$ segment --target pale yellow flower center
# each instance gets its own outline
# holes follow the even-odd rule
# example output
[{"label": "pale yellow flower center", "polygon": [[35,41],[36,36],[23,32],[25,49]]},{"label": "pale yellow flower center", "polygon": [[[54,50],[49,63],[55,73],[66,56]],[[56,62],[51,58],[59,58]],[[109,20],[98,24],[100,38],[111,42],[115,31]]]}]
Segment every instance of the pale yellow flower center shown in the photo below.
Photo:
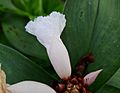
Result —
[{"label": "pale yellow flower center", "polygon": [[1,69],[0,67],[0,93],[9,93],[11,92],[8,92],[7,87],[6,80],[6,76],[4,71],[2,70]]}]

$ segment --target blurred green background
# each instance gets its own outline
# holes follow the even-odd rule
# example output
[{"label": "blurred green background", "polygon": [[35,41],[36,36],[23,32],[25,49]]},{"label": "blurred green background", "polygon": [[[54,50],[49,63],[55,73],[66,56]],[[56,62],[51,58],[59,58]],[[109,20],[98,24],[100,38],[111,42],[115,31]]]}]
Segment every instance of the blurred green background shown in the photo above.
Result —
[{"label": "blurred green background", "polygon": [[[80,58],[84,56],[90,52],[92,52],[95,58],[95,62],[88,67],[87,71],[89,72],[97,70],[102,68],[103,70],[101,74],[93,84],[90,89],[96,93],[120,93],[120,55],[120,0],[67,0],[65,3],[65,0],[0,0],[0,63],[2,63],[2,67],[5,71],[7,75],[7,82],[11,84],[24,80],[33,80],[42,82],[50,85],[51,80],[56,80],[54,79],[60,80],[53,69],[51,65],[44,47],[37,41],[35,37],[25,32],[25,26],[28,21],[32,20],[38,16],[43,16],[47,15],[53,11],[58,11],[62,13],[64,11],[65,16],[66,14],[67,23],[63,33],[61,37],[68,50],[71,60],[72,69],[74,69]],[[65,5],[65,10],[64,8]]]}]

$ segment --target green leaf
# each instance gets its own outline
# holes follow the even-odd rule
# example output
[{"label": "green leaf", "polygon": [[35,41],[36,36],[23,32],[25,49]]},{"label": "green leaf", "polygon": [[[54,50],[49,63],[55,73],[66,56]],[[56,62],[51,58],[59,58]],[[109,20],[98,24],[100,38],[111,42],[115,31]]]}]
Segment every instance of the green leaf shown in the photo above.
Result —
[{"label": "green leaf", "polygon": [[101,86],[105,84],[112,76],[120,67],[120,41],[119,43],[120,37],[120,18],[120,1],[118,0],[100,0],[99,5],[99,9],[95,24],[94,28],[93,37],[91,42],[90,51],[92,51],[95,57],[95,63],[90,66],[89,67],[90,71],[103,68],[103,72],[93,85],[91,87],[94,91],[98,90]]},{"label": "green leaf", "polygon": [[[4,34],[2,30],[2,27],[0,22],[0,43],[7,45],[9,45],[9,43]],[[0,16],[1,18],[1,13]]]},{"label": "green leaf", "polygon": [[95,93],[119,93],[120,91],[120,69],[113,75],[115,76],[111,76],[113,77],[107,82],[105,86],[104,86]]},{"label": "green leaf", "polygon": [[91,85],[90,89],[94,92],[96,91],[104,85],[114,74],[120,67],[119,60],[120,62],[120,41],[119,43],[120,37],[120,12],[120,1],[118,0],[75,0],[77,1],[72,0],[68,0],[66,4],[65,13],[67,21],[67,25],[64,32],[62,37],[66,45],[70,55],[72,66],[75,67],[75,66],[79,60],[79,58],[85,55],[90,52],[92,52],[95,57],[95,61],[94,63],[90,65],[88,70],[89,72],[97,70],[102,68],[103,70],[99,77],[97,79],[95,83]]},{"label": "green leaf", "polygon": [[17,14],[23,16],[29,16],[31,15],[26,12],[22,11],[14,6],[11,1],[12,0],[0,0],[0,11],[7,13],[12,13]]},{"label": "green leaf", "polygon": [[53,11],[57,11],[62,12],[64,7],[63,1],[62,3],[61,0],[51,0],[53,1],[49,0],[43,0],[43,5],[44,13],[47,14],[51,13]]},{"label": "green leaf", "polygon": [[8,41],[1,30],[0,31],[0,43],[7,45],[9,45],[9,42]]},{"label": "green leaf", "polygon": [[120,89],[117,88],[109,85],[106,85],[98,91],[94,93],[120,93]]},{"label": "green leaf", "polygon": [[114,75],[115,76],[111,76],[113,77],[106,83],[117,88],[120,89],[120,68]]},{"label": "green leaf", "polygon": [[5,71],[7,75],[7,79],[8,83],[12,84],[23,80],[33,80],[42,82],[48,84],[50,84],[51,80],[56,79],[54,78],[47,73],[43,68],[39,66],[39,67],[33,62],[29,59],[24,56],[15,50],[11,48],[4,45],[0,44],[0,62],[2,65],[2,67]]},{"label": "green leaf", "polygon": [[66,16],[67,21],[67,25],[64,32],[63,32],[62,36],[65,43],[69,52],[69,53],[71,60],[72,66],[75,67],[75,66],[79,60],[80,58],[81,57],[87,53],[88,53],[90,43],[92,36],[93,29],[95,20],[96,19],[98,4],[98,0],[68,0],[66,4],[65,10],[64,12]]},{"label": "green leaf", "polygon": [[0,10],[5,11],[12,10],[16,10],[16,8],[11,2],[11,0],[0,0]]},{"label": "green leaf", "polygon": [[[42,0],[12,0],[12,3],[19,9],[23,11],[27,12],[32,15],[35,16],[37,16],[43,14]],[[31,17],[30,15],[29,17]]]},{"label": "green leaf", "polygon": [[[38,58],[44,61],[48,61],[47,53],[46,53],[45,49],[36,39],[36,38],[25,31],[25,25],[27,24],[27,20],[26,22],[25,18],[17,16],[11,15],[7,16],[6,15],[6,20],[4,20],[2,24],[4,33],[6,37],[13,46],[20,51],[25,54]],[[49,65],[49,62],[48,63]]]}]

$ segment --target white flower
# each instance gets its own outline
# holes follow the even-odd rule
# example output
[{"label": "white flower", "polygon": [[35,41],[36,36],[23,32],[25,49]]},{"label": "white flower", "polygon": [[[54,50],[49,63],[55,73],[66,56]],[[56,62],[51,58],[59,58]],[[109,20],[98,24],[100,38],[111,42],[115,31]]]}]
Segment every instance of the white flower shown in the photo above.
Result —
[{"label": "white flower", "polygon": [[[7,86],[6,81],[6,76],[3,70],[0,69],[0,93],[56,93],[54,89],[53,89],[47,85],[43,84],[39,82],[31,81],[24,81],[11,85]],[[84,77],[84,84],[90,85],[91,84],[94,82],[97,76],[102,70],[98,70],[98,71],[93,72],[89,74]]]},{"label": "white flower", "polygon": [[[65,15],[61,14],[57,12],[52,12],[49,16],[43,17],[41,16],[37,18],[33,21],[30,21],[26,26],[26,31],[32,34],[37,37],[38,41],[44,46],[46,47],[49,58],[56,72],[59,76],[61,79],[70,77],[71,75],[71,68],[69,56],[67,50],[62,41],[60,38],[60,36],[65,26],[66,22]],[[43,84],[39,82],[29,81],[24,81],[8,86],[6,84],[6,77],[4,71],[0,70],[0,93],[56,93],[54,89],[53,89],[47,85]],[[102,70],[97,70],[99,71],[93,72],[89,74],[84,77],[84,84],[90,85],[90,84],[94,82],[97,76],[101,71]]]},{"label": "white flower", "polygon": [[57,12],[53,12],[48,16],[44,16],[46,17],[41,16],[37,18],[33,21],[31,21],[27,24],[25,28],[26,28],[26,31],[32,34],[37,37],[38,41],[44,46],[46,47],[49,58],[56,72],[59,76],[61,78],[66,78],[70,76],[71,74],[71,68],[69,56],[67,50],[62,41],[60,38],[60,36],[65,26],[66,22],[65,15],[61,14]]}]

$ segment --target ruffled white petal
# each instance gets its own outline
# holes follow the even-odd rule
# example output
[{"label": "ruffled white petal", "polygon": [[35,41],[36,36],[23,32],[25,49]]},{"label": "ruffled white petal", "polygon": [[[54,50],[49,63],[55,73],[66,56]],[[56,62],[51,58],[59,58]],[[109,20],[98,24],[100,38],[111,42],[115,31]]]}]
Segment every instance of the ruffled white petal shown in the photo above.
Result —
[{"label": "ruffled white petal", "polygon": [[28,23],[25,28],[27,29],[25,30],[31,34],[35,35],[37,38],[41,43],[42,44],[47,47],[47,44],[48,46],[51,41],[52,43],[51,38],[55,36],[60,37],[61,34],[65,26],[66,22],[65,15],[62,14],[58,12],[53,12],[48,16],[44,16],[44,17],[42,16],[38,17],[33,21],[28,22]]},{"label": "ruffled white petal", "polygon": [[68,78],[71,74],[71,68],[69,56],[66,48],[61,40],[62,39],[54,39],[50,47],[48,48],[47,49],[48,55],[51,62],[55,70],[59,76],[59,77],[63,79],[64,78]]},{"label": "ruffled white petal", "polygon": [[56,93],[53,89],[46,85],[41,83],[30,81],[25,81],[9,86],[8,89],[10,92],[11,93]]},{"label": "ruffled white petal", "polygon": [[84,84],[91,85],[95,80],[99,74],[102,70],[101,68],[100,70],[93,72],[92,72],[88,74],[84,77]]}]

